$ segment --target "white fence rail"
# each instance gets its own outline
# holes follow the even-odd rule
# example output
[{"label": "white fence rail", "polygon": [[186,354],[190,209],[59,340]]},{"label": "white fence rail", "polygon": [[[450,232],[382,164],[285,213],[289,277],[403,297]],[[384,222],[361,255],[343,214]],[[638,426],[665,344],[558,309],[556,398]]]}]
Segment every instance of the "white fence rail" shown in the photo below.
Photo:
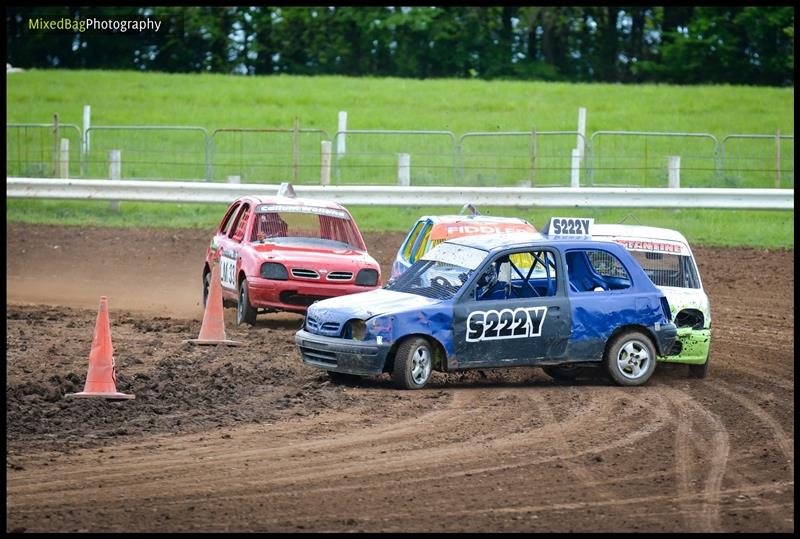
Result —
[{"label": "white fence rail", "polygon": [[[295,185],[297,196],[315,199],[333,200],[344,205],[449,206],[470,203],[483,206],[552,207],[699,208],[794,210],[794,189],[652,188],[532,188],[384,186],[323,186]],[[141,201],[184,203],[228,203],[242,195],[276,195],[279,185],[259,184],[220,184],[195,181],[181,182],[113,180],[80,180],[8,177],[7,182],[7,198],[26,198]]]}]

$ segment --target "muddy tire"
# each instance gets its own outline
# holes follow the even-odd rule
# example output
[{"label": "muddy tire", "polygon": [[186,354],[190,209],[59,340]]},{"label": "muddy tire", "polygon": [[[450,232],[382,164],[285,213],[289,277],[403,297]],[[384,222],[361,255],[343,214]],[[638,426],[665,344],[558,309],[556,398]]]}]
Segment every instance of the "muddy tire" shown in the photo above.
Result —
[{"label": "muddy tire", "polygon": [[607,347],[604,359],[604,366],[612,381],[618,385],[627,386],[638,386],[643,385],[651,378],[656,366],[656,350],[650,338],[640,331],[633,330],[624,332],[614,337]]},{"label": "muddy tire", "polygon": [[572,366],[568,365],[560,365],[543,367],[543,371],[552,378],[563,381],[572,381],[583,374],[583,369],[580,367]]},{"label": "muddy tire", "polygon": [[706,360],[705,364],[692,364],[688,365],[689,371],[688,376],[691,378],[701,379],[705,378],[708,374],[710,366],[710,354],[708,354]]},{"label": "muddy tire", "polygon": [[401,389],[422,389],[431,377],[433,352],[431,345],[426,339],[419,337],[409,337],[401,342],[396,352],[391,378],[395,386]]},{"label": "muddy tire", "polygon": [[257,309],[250,304],[249,299],[247,283],[247,279],[242,279],[239,286],[239,292],[236,318],[237,324],[241,325],[243,324],[256,325]]}]

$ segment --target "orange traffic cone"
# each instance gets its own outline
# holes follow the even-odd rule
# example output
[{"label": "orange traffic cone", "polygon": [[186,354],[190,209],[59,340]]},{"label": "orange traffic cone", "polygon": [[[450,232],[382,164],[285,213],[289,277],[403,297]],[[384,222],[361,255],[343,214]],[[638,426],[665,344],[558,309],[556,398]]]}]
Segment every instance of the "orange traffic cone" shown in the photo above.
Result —
[{"label": "orange traffic cone", "polygon": [[240,342],[227,339],[224,324],[223,304],[218,262],[215,259],[212,264],[212,272],[210,280],[209,290],[202,323],[200,333],[197,339],[192,339],[183,341],[194,344],[205,345],[221,345],[238,346]]},{"label": "orange traffic cone", "polygon": [[83,392],[66,394],[65,397],[83,398],[94,397],[102,397],[117,400],[134,399],[136,395],[117,392],[115,384],[116,378],[114,369],[113,346],[111,341],[107,297],[102,295],[90,354],[88,372]]}]

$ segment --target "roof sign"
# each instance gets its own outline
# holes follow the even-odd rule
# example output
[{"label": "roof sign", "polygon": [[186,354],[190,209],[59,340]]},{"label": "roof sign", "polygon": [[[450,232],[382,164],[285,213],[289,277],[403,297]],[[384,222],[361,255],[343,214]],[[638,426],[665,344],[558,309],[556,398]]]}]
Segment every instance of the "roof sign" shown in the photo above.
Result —
[{"label": "roof sign", "polygon": [[466,218],[452,222],[444,222],[435,224],[431,231],[431,240],[439,240],[450,239],[465,236],[495,234],[520,233],[535,233],[536,229],[532,226],[526,223],[492,222],[476,222]]},{"label": "roof sign", "polygon": [[541,233],[553,236],[587,236],[591,235],[591,228],[594,222],[593,218],[557,217],[552,217],[547,223]]},{"label": "roof sign", "polygon": [[304,205],[282,204],[261,204],[256,207],[256,213],[268,213],[272,212],[287,213],[301,213],[321,215],[345,219],[349,219],[347,212],[338,209]]},{"label": "roof sign", "polygon": [[684,245],[678,242],[673,242],[662,240],[648,240],[637,238],[630,238],[614,237],[613,241],[620,244],[630,251],[640,251],[679,254],[689,254]]}]

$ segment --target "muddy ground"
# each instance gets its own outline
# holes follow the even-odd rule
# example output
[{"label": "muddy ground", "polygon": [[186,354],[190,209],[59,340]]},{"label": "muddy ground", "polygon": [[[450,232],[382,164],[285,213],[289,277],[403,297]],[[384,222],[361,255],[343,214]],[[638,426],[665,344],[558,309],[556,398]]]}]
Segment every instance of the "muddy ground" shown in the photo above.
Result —
[{"label": "muddy ground", "polygon": [[[366,531],[542,531],[793,532],[794,524],[794,251],[696,248],[696,254],[713,313],[712,370],[707,380],[687,379],[686,366],[660,365],[647,387],[617,388],[601,378],[557,383],[536,367],[439,375],[422,391],[396,391],[385,375],[339,386],[320,371],[303,365],[292,339],[303,318],[290,314],[261,315],[255,328],[236,327],[232,309],[226,309],[227,337],[243,342],[241,347],[194,347],[182,341],[197,337],[202,319],[200,273],[208,234],[202,231],[126,230],[7,224],[6,424],[7,428],[6,531]],[[63,394],[83,390],[100,295],[108,295],[119,390],[137,396],[133,401],[67,400]],[[366,234],[367,247],[387,271],[403,234]]]}]

